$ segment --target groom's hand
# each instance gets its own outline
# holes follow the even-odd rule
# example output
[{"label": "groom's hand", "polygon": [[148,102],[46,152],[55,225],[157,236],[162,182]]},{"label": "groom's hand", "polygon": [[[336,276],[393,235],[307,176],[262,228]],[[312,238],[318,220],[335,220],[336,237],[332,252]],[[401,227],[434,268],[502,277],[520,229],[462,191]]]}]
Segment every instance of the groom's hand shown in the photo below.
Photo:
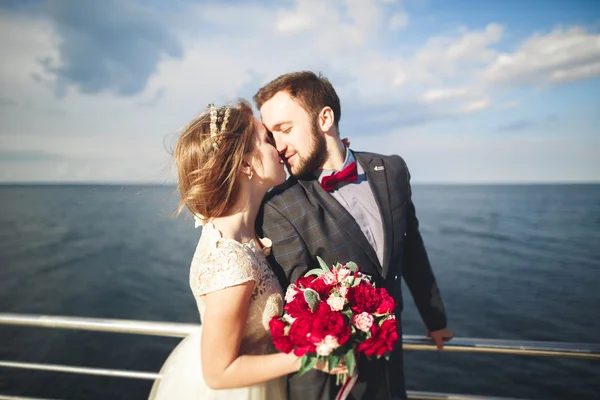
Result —
[{"label": "groom's hand", "polygon": [[449,341],[453,336],[453,332],[447,327],[440,330],[432,331],[426,330],[426,337],[431,338],[435,341],[438,351],[443,350],[443,345],[444,341]]}]

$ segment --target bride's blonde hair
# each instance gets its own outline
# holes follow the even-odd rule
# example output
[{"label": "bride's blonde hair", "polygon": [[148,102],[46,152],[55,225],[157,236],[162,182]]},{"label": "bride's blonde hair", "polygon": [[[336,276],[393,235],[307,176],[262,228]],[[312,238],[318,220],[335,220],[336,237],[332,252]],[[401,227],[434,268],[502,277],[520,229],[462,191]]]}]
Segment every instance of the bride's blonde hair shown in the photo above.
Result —
[{"label": "bride's blonde hair", "polygon": [[202,114],[190,122],[183,130],[177,141],[173,154],[178,174],[178,187],[181,197],[177,215],[186,207],[193,214],[208,219],[226,215],[236,200],[239,192],[239,183],[238,179],[244,156],[251,152],[255,145],[254,135],[255,121],[250,103],[244,99],[239,99],[219,108],[209,105]]}]

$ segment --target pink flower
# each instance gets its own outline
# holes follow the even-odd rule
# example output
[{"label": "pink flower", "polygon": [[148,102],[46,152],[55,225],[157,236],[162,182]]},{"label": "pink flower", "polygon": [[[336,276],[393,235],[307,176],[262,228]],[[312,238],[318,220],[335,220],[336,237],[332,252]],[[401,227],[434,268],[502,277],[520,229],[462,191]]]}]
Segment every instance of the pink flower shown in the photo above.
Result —
[{"label": "pink flower", "polygon": [[339,311],[343,310],[345,302],[345,298],[331,294],[327,300],[327,304],[330,306],[332,311]]},{"label": "pink flower", "polygon": [[373,316],[370,314],[366,312],[362,312],[362,313],[355,315],[353,321],[355,326],[360,330],[364,332],[368,332],[373,324],[374,320]]}]

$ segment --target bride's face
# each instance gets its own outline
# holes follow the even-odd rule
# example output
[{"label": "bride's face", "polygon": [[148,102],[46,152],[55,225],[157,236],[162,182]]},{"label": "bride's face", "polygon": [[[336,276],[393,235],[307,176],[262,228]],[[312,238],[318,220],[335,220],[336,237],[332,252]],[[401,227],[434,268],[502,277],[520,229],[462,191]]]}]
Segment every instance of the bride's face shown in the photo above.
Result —
[{"label": "bride's face", "polygon": [[255,118],[255,128],[254,132],[255,138],[255,146],[251,163],[254,176],[252,179],[255,179],[269,188],[280,184],[284,182],[286,178],[284,164],[276,148],[275,148],[273,139],[261,122]]}]

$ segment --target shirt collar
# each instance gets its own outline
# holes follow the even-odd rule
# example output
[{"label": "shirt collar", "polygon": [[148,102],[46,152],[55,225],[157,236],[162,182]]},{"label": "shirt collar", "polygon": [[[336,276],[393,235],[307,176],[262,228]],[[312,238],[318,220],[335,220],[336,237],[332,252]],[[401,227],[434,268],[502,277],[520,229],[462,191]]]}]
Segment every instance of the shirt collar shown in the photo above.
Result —
[{"label": "shirt collar", "polygon": [[352,151],[347,147],[345,147],[346,153],[346,155],[344,163],[340,169],[338,170],[331,170],[323,169],[318,172],[317,171],[318,181],[321,182],[323,178],[323,177],[331,175],[343,169],[351,163],[356,161],[356,159]]}]

